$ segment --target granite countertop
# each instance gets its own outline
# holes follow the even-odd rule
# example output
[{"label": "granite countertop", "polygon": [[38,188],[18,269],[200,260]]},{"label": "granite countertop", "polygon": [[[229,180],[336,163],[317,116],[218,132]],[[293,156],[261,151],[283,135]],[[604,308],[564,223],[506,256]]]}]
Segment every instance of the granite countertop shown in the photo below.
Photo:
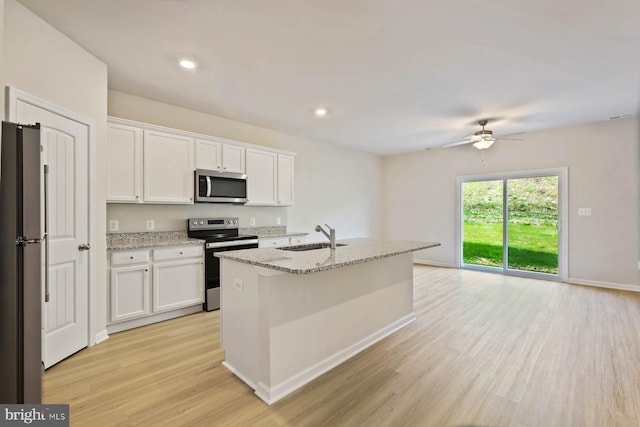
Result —
[{"label": "granite countertop", "polygon": [[189,238],[186,231],[170,231],[168,232],[147,232],[125,233],[113,233],[107,234],[107,250],[114,250],[137,249],[173,246],[203,244],[205,240]]},{"label": "granite countertop", "polygon": [[288,231],[285,226],[270,226],[268,227],[257,227],[239,228],[239,233],[243,235],[256,235],[260,238],[271,238],[284,237],[299,236],[308,235],[308,232],[298,232]]},{"label": "granite countertop", "polygon": [[337,243],[347,244],[333,250],[326,248],[300,252],[271,248],[250,249],[246,250],[218,252],[216,256],[261,267],[263,267],[294,274],[305,274],[338,268],[433,247],[440,246],[440,243],[433,242],[413,241],[380,240],[375,239],[360,238],[354,239],[341,240]]}]

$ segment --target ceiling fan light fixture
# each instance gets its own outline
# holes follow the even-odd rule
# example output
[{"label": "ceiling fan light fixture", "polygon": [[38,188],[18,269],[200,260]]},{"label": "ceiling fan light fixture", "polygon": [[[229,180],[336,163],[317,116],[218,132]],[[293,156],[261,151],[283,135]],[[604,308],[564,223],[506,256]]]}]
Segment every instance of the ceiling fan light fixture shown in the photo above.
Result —
[{"label": "ceiling fan light fixture", "polygon": [[487,139],[483,139],[479,141],[474,143],[473,142],[473,146],[480,150],[484,149],[488,149],[494,142],[494,140]]}]

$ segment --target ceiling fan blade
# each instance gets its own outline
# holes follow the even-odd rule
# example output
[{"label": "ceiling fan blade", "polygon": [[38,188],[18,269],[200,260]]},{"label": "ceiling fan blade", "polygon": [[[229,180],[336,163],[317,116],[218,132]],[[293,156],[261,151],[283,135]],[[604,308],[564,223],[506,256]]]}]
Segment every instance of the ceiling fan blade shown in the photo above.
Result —
[{"label": "ceiling fan blade", "polygon": [[442,146],[442,148],[447,148],[462,145],[472,143],[476,141],[470,140],[462,140],[464,141],[460,141],[452,143],[447,144]]},{"label": "ceiling fan blade", "polygon": [[496,139],[501,140],[505,140],[518,141],[522,141],[525,139],[523,138],[507,138],[499,137]]}]

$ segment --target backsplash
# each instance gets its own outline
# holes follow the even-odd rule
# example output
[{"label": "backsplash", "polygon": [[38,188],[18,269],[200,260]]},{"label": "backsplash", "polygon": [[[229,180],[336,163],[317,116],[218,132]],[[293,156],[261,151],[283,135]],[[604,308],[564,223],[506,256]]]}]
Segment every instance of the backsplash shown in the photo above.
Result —
[{"label": "backsplash", "polygon": [[[288,207],[260,207],[202,203],[204,204],[183,205],[137,204],[107,204],[107,233],[124,233],[154,231],[172,231],[187,230],[187,218],[225,217],[239,217],[239,227],[257,227],[286,226]],[[114,231],[109,228],[109,223],[114,220],[118,222],[118,230]],[[154,230],[147,230],[146,226],[147,220],[154,220]],[[255,218],[255,225],[250,221]],[[276,224],[280,218],[280,224]]]}]

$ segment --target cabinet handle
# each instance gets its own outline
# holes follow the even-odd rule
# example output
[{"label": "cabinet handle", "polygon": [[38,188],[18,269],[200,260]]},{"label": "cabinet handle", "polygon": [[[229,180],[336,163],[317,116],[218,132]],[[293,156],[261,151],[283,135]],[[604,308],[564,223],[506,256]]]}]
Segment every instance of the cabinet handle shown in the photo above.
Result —
[{"label": "cabinet handle", "polygon": [[178,253],[181,255],[183,255],[183,252],[181,251]]},{"label": "cabinet handle", "polygon": [[138,199],[139,199],[139,195],[136,195],[135,198]]},{"label": "cabinet handle", "polygon": [[132,256],[130,256],[130,259],[132,260],[135,258]]},{"label": "cabinet handle", "polygon": [[148,272],[148,269],[143,270],[146,272]]}]

